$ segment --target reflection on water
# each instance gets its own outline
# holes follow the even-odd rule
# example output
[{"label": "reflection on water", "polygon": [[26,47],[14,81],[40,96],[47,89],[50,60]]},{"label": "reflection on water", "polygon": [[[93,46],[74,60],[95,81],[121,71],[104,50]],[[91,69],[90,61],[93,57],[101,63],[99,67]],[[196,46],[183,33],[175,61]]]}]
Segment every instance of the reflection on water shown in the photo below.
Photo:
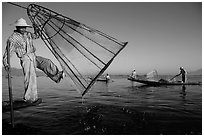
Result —
[{"label": "reflection on water", "polygon": [[[136,135],[143,134],[141,135],[176,134],[202,134],[202,86],[174,86],[152,87],[142,86],[137,83],[128,81],[125,77],[114,78],[114,82],[104,83],[106,82],[97,82],[89,92],[82,98],[80,94],[75,89],[67,79],[58,84],[53,83],[52,81],[45,77],[38,77],[38,92],[43,101],[39,106],[27,108],[15,111],[15,129],[9,129],[9,112],[5,113],[2,113],[3,130],[3,134],[36,134],[59,135],[71,135],[75,134],[80,135],[86,134],[109,135],[117,134],[115,135]],[[14,99],[22,98],[23,94],[23,77],[14,77],[12,79]],[[8,100],[8,92],[7,79],[2,78],[2,100]],[[201,77],[194,77],[188,80],[197,81],[201,81]]]},{"label": "reflection on water", "polygon": [[182,89],[180,93],[182,96],[180,96],[184,99],[185,99],[186,93],[186,86],[184,85],[180,86],[182,87]]}]

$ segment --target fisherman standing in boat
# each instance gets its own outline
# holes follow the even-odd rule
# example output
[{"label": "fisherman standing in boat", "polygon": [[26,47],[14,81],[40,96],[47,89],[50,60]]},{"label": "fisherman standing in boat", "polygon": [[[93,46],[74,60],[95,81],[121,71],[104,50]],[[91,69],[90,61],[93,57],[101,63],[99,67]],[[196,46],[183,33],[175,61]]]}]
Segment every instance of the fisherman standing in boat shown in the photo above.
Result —
[{"label": "fisherman standing in boat", "polygon": [[183,67],[180,67],[180,71],[179,74],[175,75],[171,80],[181,75],[182,79],[182,83],[185,83],[187,78],[186,77],[187,72],[186,71]]},{"label": "fisherman standing in boat", "polygon": [[35,25],[33,25],[34,29],[34,33],[32,33],[25,30],[29,27],[32,28],[32,26],[28,25],[24,19],[20,18],[13,24],[16,28],[11,36],[8,38],[7,43],[6,49],[3,58],[3,64],[6,71],[9,71],[9,66],[7,58],[9,54],[10,57],[15,52],[17,56],[20,60],[20,64],[21,64],[24,76],[24,86],[25,90],[23,99],[26,101],[30,102],[34,102],[38,100],[37,89],[36,68],[36,67],[43,71],[49,77],[54,81],[57,83],[65,76],[63,72],[64,71],[59,71],[56,65],[50,60],[43,57],[37,56],[35,54],[36,49],[33,44],[33,39],[37,39],[41,36],[39,36],[39,31]]}]

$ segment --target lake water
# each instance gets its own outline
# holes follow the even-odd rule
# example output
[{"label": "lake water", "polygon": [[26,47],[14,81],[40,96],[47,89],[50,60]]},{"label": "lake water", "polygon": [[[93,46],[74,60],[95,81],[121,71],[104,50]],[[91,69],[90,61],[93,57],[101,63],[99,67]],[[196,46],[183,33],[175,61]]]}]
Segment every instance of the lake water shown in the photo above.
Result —
[{"label": "lake water", "polygon": [[[188,134],[193,135],[202,135],[202,86],[174,86],[152,87],[144,87],[137,83],[133,83],[127,80],[127,77],[122,76],[113,77],[113,81],[107,84],[103,82],[96,82],[90,91],[82,98],[80,93],[70,84],[69,80],[65,79],[60,83],[56,84],[46,77],[38,77],[38,91],[39,97],[43,99],[43,102],[38,106],[21,109],[14,112],[15,128],[11,129],[9,125],[10,119],[10,113],[8,112],[2,113],[2,134],[18,134],[41,135],[158,135],[162,134],[167,135],[184,135]],[[12,77],[13,93],[13,98],[16,99],[22,98],[23,94],[23,77]],[[2,101],[8,100],[8,86],[6,78],[2,78]],[[202,76],[192,76],[187,80],[192,81],[202,81]]]}]

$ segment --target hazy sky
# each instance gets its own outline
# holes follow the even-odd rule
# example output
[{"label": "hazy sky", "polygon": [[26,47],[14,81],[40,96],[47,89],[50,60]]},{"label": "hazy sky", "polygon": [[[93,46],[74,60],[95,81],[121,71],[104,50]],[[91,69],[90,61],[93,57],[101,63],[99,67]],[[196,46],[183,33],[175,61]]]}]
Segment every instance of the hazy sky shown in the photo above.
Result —
[{"label": "hazy sky", "polygon": [[[46,7],[82,23],[99,30],[119,40],[129,42],[126,47],[115,59],[108,69],[108,73],[122,73],[128,74],[134,69],[139,73],[143,74],[149,72],[154,69],[157,69],[159,74],[165,73],[170,74],[178,73],[179,66],[183,66],[188,71],[196,70],[202,68],[202,3],[183,3],[170,3],[166,2],[160,3],[156,2],[150,3],[149,2],[143,3],[135,2],[131,3],[119,2],[108,3],[102,2],[91,3],[89,2],[85,3],[77,2],[78,3],[64,2],[55,3],[47,2],[36,3],[37,4]],[[22,17],[27,20],[28,23],[31,24],[27,15],[26,10],[6,3],[2,3],[2,56],[5,50],[6,41],[13,31],[14,27],[9,25]],[[47,48],[40,38],[34,42],[35,46],[37,49],[36,54],[47,57],[51,59],[58,64],[54,57]],[[12,66],[20,68],[20,65],[16,55],[13,55]],[[26,7],[31,3],[15,3]]]}]

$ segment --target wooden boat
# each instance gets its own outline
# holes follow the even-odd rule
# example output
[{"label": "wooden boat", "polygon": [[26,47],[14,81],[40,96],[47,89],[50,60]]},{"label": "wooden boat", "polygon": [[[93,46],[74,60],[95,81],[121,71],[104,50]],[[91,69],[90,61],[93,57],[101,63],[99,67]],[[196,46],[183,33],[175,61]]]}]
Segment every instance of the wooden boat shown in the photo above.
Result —
[{"label": "wooden boat", "polygon": [[[32,102],[26,102],[23,100],[15,100],[13,103],[13,109],[15,110],[28,107],[39,105],[41,102],[42,104],[42,99],[40,98],[39,97],[36,101],[31,103]],[[3,102],[2,103],[2,112],[5,112],[10,111],[10,102],[9,101],[5,101]]]},{"label": "wooden boat", "polygon": [[140,79],[128,78],[128,80],[137,82],[147,85],[151,86],[155,86],[170,85],[202,85],[202,82],[191,82],[183,83],[179,81],[175,82],[170,82],[166,80],[153,81],[145,80]]},{"label": "wooden boat", "polygon": [[107,82],[110,80],[108,79],[107,79],[103,78],[105,79],[99,78],[95,81]]},{"label": "wooden boat", "polygon": [[[104,78],[97,78],[96,81],[103,82],[107,82],[112,81],[112,80]],[[91,77],[88,78],[91,80],[93,80],[93,78]]]}]

